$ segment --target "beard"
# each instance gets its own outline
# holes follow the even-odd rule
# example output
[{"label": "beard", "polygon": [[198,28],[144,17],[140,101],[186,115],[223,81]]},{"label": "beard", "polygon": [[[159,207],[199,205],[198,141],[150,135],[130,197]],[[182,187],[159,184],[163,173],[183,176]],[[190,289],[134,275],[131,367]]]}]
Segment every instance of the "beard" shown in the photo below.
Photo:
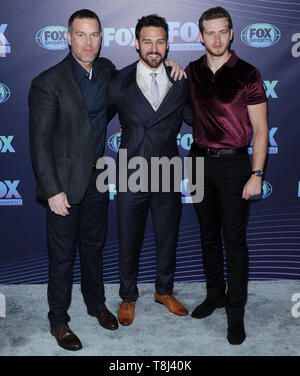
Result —
[{"label": "beard", "polygon": [[99,53],[99,50],[96,54],[96,52],[92,55],[89,57],[84,57],[82,54],[78,53],[74,53],[74,51],[72,51],[73,56],[79,61],[85,64],[90,64],[94,62],[94,61],[97,57]]},{"label": "beard", "polygon": [[[158,68],[165,59],[167,55],[167,51],[164,56],[157,52],[150,52],[145,55],[142,55],[140,51],[139,52],[140,57],[149,67],[154,68]],[[150,55],[154,55],[159,57],[159,59],[154,59],[150,58]]]},{"label": "beard", "polygon": [[223,56],[227,54],[230,48],[231,41],[230,41],[225,45],[221,47],[223,48],[215,49],[214,49],[205,45],[205,47],[207,51],[211,56],[218,57]]}]

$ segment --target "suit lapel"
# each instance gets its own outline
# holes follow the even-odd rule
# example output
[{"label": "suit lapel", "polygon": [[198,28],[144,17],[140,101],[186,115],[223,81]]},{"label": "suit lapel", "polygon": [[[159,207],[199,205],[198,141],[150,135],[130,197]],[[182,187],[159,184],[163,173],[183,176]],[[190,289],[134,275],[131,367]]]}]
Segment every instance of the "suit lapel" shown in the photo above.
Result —
[{"label": "suit lapel", "polygon": [[79,86],[73,73],[72,66],[71,64],[69,54],[64,60],[65,65],[63,71],[63,78],[69,87],[72,98],[76,104],[76,110],[85,115],[86,121],[86,123],[92,133],[92,129],[88,118],[88,108],[87,108],[85,100],[82,94]]},{"label": "suit lapel", "polygon": [[123,88],[125,94],[129,101],[129,103],[134,102],[134,108],[141,113],[142,117],[141,117],[143,125],[145,126],[149,120],[155,113],[151,105],[142,92],[137,83],[136,78],[136,67],[137,63],[132,64],[132,69],[128,72],[127,76],[126,81]]},{"label": "suit lapel", "polygon": [[136,74],[136,79],[137,85],[142,93],[143,95],[151,105],[153,109],[153,106],[151,92],[143,76],[137,71]]},{"label": "suit lapel", "polygon": [[160,104],[161,105],[165,97],[166,96],[173,85],[171,81],[170,80],[169,78],[167,81],[167,83],[165,89],[161,96],[162,98],[162,100]]},{"label": "suit lapel", "polygon": [[103,63],[102,58],[98,58],[94,64],[93,67],[98,71],[100,71],[105,82],[108,89],[110,83],[111,77],[111,73],[105,64]]},{"label": "suit lapel", "polygon": [[170,72],[168,68],[166,66],[166,72],[168,76],[170,84],[168,85],[169,89],[166,93],[159,107],[151,120],[147,125],[147,127],[150,127],[154,125],[161,120],[162,116],[163,117],[174,108],[178,106],[178,101],[182,95],[182,88],[181,85],[183,84],[173,80],[170,76]]}]

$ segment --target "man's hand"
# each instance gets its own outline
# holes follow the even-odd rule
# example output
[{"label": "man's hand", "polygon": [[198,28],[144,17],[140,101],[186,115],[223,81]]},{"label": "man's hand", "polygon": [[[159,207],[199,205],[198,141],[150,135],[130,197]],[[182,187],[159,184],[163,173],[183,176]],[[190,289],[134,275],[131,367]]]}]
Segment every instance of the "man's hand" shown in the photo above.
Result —
[{"label": "man's hand", "polygon": [[187,74],[186,73],[181,67],[178,62],[175,61],[170,59],[166,59],[165,61],[165,65],[168,66],[172,67],[171,73],[170,74],[174,81],[177,81],[177,79],[181,80],[183,77],[186,78],[187,78]]},{"label": "man's hand", "polygon": [[250,178],[245,185],[243,190],[242,197],[242,198],[247,200],[252,196],[260,195],[261,194],[262,184],[262,178],[254,175],[250,177]]},{"label": "man's hand", "polygon": [[66,194],[63,192],[60,193],[48,199],[48,203],[51,210],[53,212],[58,215],[64,216],[69,215],[69,212],[67,208],[69,208],[71,207],[69,203],[68,202]]}]

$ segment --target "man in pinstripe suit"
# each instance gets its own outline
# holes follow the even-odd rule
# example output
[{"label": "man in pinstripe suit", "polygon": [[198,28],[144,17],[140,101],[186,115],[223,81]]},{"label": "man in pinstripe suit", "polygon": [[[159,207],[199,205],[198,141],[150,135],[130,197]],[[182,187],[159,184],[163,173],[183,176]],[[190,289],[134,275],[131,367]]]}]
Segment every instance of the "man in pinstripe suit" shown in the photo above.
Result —
[{"label": "man in pinstripe suit", "polygon": [[[110,92],[111,116],[118,112],[122,133],[120,149],[127,149],[127,160],[136,157],[142,157],[149,163],[152,157],[163,157],[172,158],[178,155],[177,138],[183,119],[188,123],[192,123],[192,114],[186,104],[189,93],[188,83],[186,79],[176,82],[170,77],[169,70],[164,64],[168,48],[168,26],[164,18],[154,15],[150,15],[139,20],[136,29],[136,48],[140,56],[139,61],[118,72],[111,85]],[[135,305],[138,295],[137,281],[139,252],[142,246],[147,215],[149,208],[152,216],[156,247],[157,263],[157,275],[155,285],[155,301],[164,305],[174,314],[183,316],[188,313],[184,306],[173,296],[173,285],[176,251],[176,243],[181,210],[181,193],[170,190],[170,192],[151,192],[151,190],[134,192],[130,191],[122,192],[118,189],[117,203],[118,209],[118,221],[120,248],[120,295],[122,301],[118,314],[119,322],[123,325],[129,325],[133,322]],[[118,166],[122,163],[120,151],[118,157]],[[148,182],[151,187],[151,176]]]}]

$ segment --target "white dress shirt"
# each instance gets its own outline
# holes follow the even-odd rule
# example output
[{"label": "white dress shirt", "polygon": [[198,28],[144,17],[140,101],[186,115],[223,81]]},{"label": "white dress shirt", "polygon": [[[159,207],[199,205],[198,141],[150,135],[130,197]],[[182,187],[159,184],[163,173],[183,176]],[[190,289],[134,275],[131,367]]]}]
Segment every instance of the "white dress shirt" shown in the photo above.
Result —
[{"label": "white dress shirt", "polygon": [[154,110],[156,111],[159,106],[157,107],[154,106],[151,94],[151,84],[152,78],[150,74],[153,73],[157,73],[156,80],[158,85],[159,91],[159,105],[161,104],[164,98],[172,85],[167,75],[164,64],[161,65],[158,69],[154,71],[150,69],[144,64],[140,60],[137,65],[137,70],[136,77],[137,83],[143,94],[150,103]]}]

